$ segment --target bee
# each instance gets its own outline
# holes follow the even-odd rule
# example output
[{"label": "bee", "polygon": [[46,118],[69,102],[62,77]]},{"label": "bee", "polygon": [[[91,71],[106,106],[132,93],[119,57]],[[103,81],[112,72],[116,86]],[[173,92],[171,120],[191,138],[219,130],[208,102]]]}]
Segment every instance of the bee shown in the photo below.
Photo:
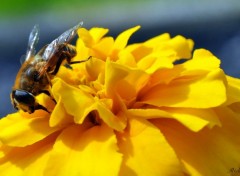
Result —
[{"label": "bee", "polygon": [[48,112],[47,108],[43,106],[38,103],[35,97],[40,94],[43,93],[51,97],[49,90],[51,83],[51,79],[57,74],[59,69],[63,62],[63,61],[67,61],[68,64],[72,64],[84,62],[90,58],[80,61],[71,61],[74,56],[76,56],[76,49],[73,45],[69,44],[76,35],[78,29],[83,25],[80,22],[79,24],[66,31],[53,41],[49,44],[44,46],[36,55],[35,52],[35,47],[39,39],[39,29],[37,25],[35,25],[30,34],[29,37],[26,55],[24,58],[24,61],[16,77],[15,83],[13,87],[10,95],[12,104],[16,110],[20,109],[28,113],[32,113],[36,110],[41,109]]}]

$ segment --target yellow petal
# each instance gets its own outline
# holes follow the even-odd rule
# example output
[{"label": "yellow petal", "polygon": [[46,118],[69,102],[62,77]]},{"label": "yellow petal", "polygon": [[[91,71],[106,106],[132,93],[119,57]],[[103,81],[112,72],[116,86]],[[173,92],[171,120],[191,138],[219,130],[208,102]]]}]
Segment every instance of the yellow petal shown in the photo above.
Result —
[{"label": "yellow petal", "polygon": [[193,48],[193,41],[190,39],[186,39],[183,37],[178,35],[178,36],[175,37],[170,40],[168,44],[170,46],[177,52],[178,58],[190,58],[191,56],[191,52]]},{"label": "yellow petal", "polygon": [[112,50],[114,43],[114,39],[111,37],[105,37],[92,47],[93,53],[92,51],[91,56],[94,56],[100,59],[104,60],[108,57]]},{"label": "yellow petal", "polygon": [[238,103],[234,103],[228,106],[230,110],[234,112],[236,114],[238,115],[236,116],[240,115],[240,102],[236,102]]},{"label": "yellow petal", "polygon": [[[194,54],[193,59],[187,61],[182,64],[175,65],[172,69],[166,65],[165,69],[152,70],[156,72],[151,74],[150,84],[147,85],[142,91],[143,95],[145,92],[149,92],[150,88],[155,86],[158,84],[168,84],[172,81],[176,82],[178,78],[179,79],[190,79],[196,77],[205,77],[208,73],[213,71],[215,70],[219,70],[220,62],[219,60],[208,51],[203,49],[199,49],[194,52]],[[170,51],[169,55],[163,56],[169,58],[169,61],[173,60],[172,58],[176,57],[175,56],[171,56]],[[224,77],[223,81],[226,85],[226,81]],[[142,65],[146,67],[147,63],[146,63]],[[155,68],[159,67],[157,66],[159,65],[155,64]]]},{"label": "yellow petal", "polygon": [[206,126],[208,126],[211,128],[216,125],[221,126],[221,124],[216,114],[210,109],[200,109],[180,108],[163,108],[163,110],[159,109],[129,109],[127,112],[127,116],[130,116],[140,118],[148,119],[163,118],[167,118],[174,119],[178,121],[191,130],[196,132],[200,130]]},{"label": "yellow petal", "polygon": [[164,110],[158,109],[128,109],[126,113],[127,113],[127,116],[131,117],[147,119],[162,118],[170,118],[171,116],[172,115],[168,112]]},{"label": "yellow petal", "polygon": [[227,89],[227,93],[228,99],[226,103],[226,105],[233,104],[231,103],[239,102],[240,100],[240,86],[239,88],[240,83],[240,79],[235,78],[228,76],[226,77],[227,79],[228,84]]},{"label": "yellow petal", "polygon": [[128,41],[131,35],[139,29],[140,29],[140,26],[136,26],[136,27],[131,28],[127,30],[126,30],[120,34],[118,36],[115,41],[114,45],[114,49],[116,49],[120,50],[126,47]]},{"label": "yellow petal", "polygon": [[100,118],[110,127],[115,130],[119,131],[123,131],[125,129],[127,122],[126,117],[125,117],[121,114],[116,114],[118,115],[113,114],[113,113],[109,107],[108,108],[106,104],[103,99],[100,101],[96,101],[92,108],[94,111],[94,109],[97,110],[98,113]]},{"label": "yellow petal", "polygon": [[128,72],[126,68],[125,70],[124,67],[118,64],[110,62],[109,60],[106,61],[105,76],[105,84],[104,84],[107,97],[112,98],[113,100],[113,112],[118,109],[119,110],[121,102],[119,102],[119,99],[117,94],[114,90],[116,87],[116,83],[120,80],[127,76]]},{"label": "yellow petal", "polygon": [[206,126],[207,126],[210,128],[211,128],[216,125],[219,126],[221,126],[221,122],[220,122],[218,117],[215,112],[211,109],[200,109],[182,108],[167,108],[166,111],[170,113],[173,118],[174,118],[191,130],[196,132],[201,130],[202,129]]},{"label": "yellow petal", "polygon": [[[41,93],[41,94],[35,97],[36,101],[41,105],[47,108],[49,112],[52,112],[55,106],[55,103],[51,97],[43,93]],[[42,113],[44,113],[43,111]]]},{"label": "yellow petal", "polygon": [[149,88],[151,88],[159,84],[167,85],[168,84],[172,81],[180,76],[182,68],[180,68],[176,66],[171,69],[160,69],[155,72],[151,74],[151,79],[148,81],[152,84],[148,84],[145,88],[143,88],[142,92],[148,92],[149,90]]},{"label": "yellow petal", "polygon": [[94,43],[94,39],[88,30],[84,28],[80,28],[79,30],[78,28],[78,33],[80,40],[82,40],[85,46],[87,47],[91,47]]},{"label": "yellow petal", "polygon": [[72,86],[67,84],[63,81],[61,79],[57,79],[53,85],[52,90],[54,97],[58,103],[58,100],[64,107],[67,113],[73,116],[74,118],[74,122],[77,123],[81,123],[83,122],[85,118],[92,109],[90,108],[89,110],[89,108],[94,102],[93,98],[90,94],[86,93],[80,89],[78,89]]},{"label": "yellow petal", "polygon": [[[74,70],[74,65],[71,66],[73,69],[71,69],[64,67],[66,66],[61,66],[60,69],[57,74],[57,78],[61,78],[63,80],[68,84],[73,85],[78,85],[80,81],[79,82],[79,78],[77,74]],[[81,66],[83,63],[80,64]],[[51,82],[54,82],[54,78],[53,81]],[[79,65],[78,63],[78,68],[79,66]]]},{"label": "yellow petal", "polygon": [[172,148],[168,143],[162,133],[154,126],[150,123],[145,120],[135,119],[130,119],[129,124],[129,130],[122,134],[118,133],[119,144],[120,152],[124,154],[123,156],[123,160],[121,168],[120,175],[126,176],[139,175],[137,176],[156,175],[183,175],[182,169],[179,161],[175,153]]},{"label": "yellow petal", "polygon": [[77,54],[76,58],[78,58],[78,60],[83,60],[89,57],[89,56],[102,58],[103,59],[109,53],[112,48],[113,44],[113,39],[110,38],[112,37],[106,38],[102,38],[108,31],[108,29],[100,28],[93,28],[90,30],[89,31],[84,28],[80,28],[78,31],[78,34],[80,38],[77,41]]},{"label": "yellow petal", "polygon": [[76,47],[77,55],[71,60],[75,61],[84,60],[89,57],[90,49],[86,46],[85,45],[84,41],[80,38],[79,37],[76,43]]},{"label": "yellow petal", "polygon": [[160,69],[167,68],[172,68],[173,66],[172,61],[167,56],[163,56],[161,52],[155,52],[157,53],[153,53],[141,59],[137,64],[140,69],[144,70],[149,74],[151,74]]},{"label": "yellow petal", "polygon": [[[194,43],[193,42],[191,39],[187,39],[181,36],[177,36],[171,39],[169,34],[167,33],[166,33],[159,36],[153,38],[145,42],[144,43],[145,46],[153,48],[158,50],[164,52],[171,50],[175,52],[176,56],[175,59],[188,58],[192,57],[191,56],[191,52],[193,48]],[[174,61],[173,59],[172,61]]]},{"label": "yellow petal", "polygon": [[164,134],[169,142],[176,152],[178,156],[183,162],[185,166],[188,170],[190,175],[205,175],[209,176],[224,175],[228,175],[231,168],[238,168],[240,163],[240,139],[238,136],[240,123],[239,114],[235,114],[234,112],[229,109],[225,107],[220,107],[215,110],[222,124],[222,127],[216,126],[211,129],[206,128],[196,133],[190,131],[180,124],[175,121],[170,120],[156,119],[152,121],[155,125],[157,125]]},{"label": "yellow petal", "polygon": [[143,87],[147,84],[149,77],[149,75],[144,72],[140,70],[129,70],[129,74],[123,79],[122,80],[118,80],[118,82],[116,82],[116,90],[118,94],[119,94],[122,99],[129,101],[136,99],[138,93],[141,89]]},{"label": "yellow petal", "polygon": [[33,114],[29,115],[26,113],[17,113],[11,114],[6,117],[1,119],[0,122],[0,141],[5,145],[22,147],[25,146],[30,145],[36,142],[41,140],[46,137],[50,134],[58,130],[58,128],[51,128],[49,125],[49,117],[48,119],[49,114],[45,112],[39,111],[37,111]]},{"label": "yellow petal", "polygon": [[164,42],[169,41],[170,39],[170,35],[169,33],[165,33],[163,34],[162,34],[158,36],[152,38],[144,42],[144,46],[145,45],[152,48],[157,46],[163,43]]},{"label": "yellow petal", "polygon": [[181,107],[198,108],[206,108],[218,106],[226,101],[226,97],[225,78],[223,71],[219,69],[211,72],[199,78],[186,79],[182,79],[176,80],[171,83],[167,85],[161,84],[152,88],[146,93],[142,95],[141,102],[157,106]]},{"label": "yellow petal", "polygon": [[49,153],[51,150],[53,142],[55,139],[55,134],[53,134],[46,138],[41,141],[29,146],[23,147],[13,147],[15,148],[9,147],[5,148],[5,155],[4,157],[0,159],[0,170],[1,176],[32,176],[32,175],[36,176],[40,176],[44,175],[44,171],[48,160],[49,158]]},{"label": "yellow petal", "polygon": [[[80,28],[78,31],[78,33],[80,37],[77,42],[77,49],[78,53],[77,57],[81,60],[88,58],[89,56],[96,57],[103,59],[107,58],[106,57],[110,52],[113,46],[113,44],[114,42],[112,37],[106,37],[102,39],[102,38],[108,31],[108,29],[100,28],[93,28],[90,30],[89,31],[84,28]],[[83,54],[84,56],[84,57],[82,56]]]},{"label": "yellow petal", "polygon": [[135,68],[137,67],[135,58],[134,57],[131,53],[126,50],[122,50],[118,55],[119,59],[118,58],[117,63],[122,65],[126,65],[130,67]]},{"label": "yellow petal", "polygon": [[[89,94],[81,90],[66,84],[66,83],[59,79],[55,81],[55,82],[52,89],[53,90],[53,94],[58,103],[58,105],[56,106],[50,119],[50,125],[52,126],[59,125],[61,126],[70,122],[71,122],[71,117],[68,116],[71,115],[74,117],[74,122],[77,123],[82,123],[86,117],[91,111],[96,110],[98,113],[100,118],[106,123],[114,129],[120,131],[124,129],[126,125],[126,121],[124,117],[119,117],[115,115],[111,112],[112,107],[107,107],[102,98],[100,102],[96,97],[95,99]],[[67,97],[71,96],[72,98],[70,99]],[[65,110],[66,110],[67,114],[64,114]],[[62,108],[66,109],[64,110]]]},{"label": "yellow petal", "polygon": [[64,106],[62,102],[61,98],[60,96],[59,101],[56,105],[52,113],[51,114],[50,121],[49,119],[49,124],[51,127],[60,126],[58,127],[63,127],[67,125],[72,122],[73,122],[73,118],[67,114],[64,108]]},{"label": "yellow petal", "polygon": [[95,28],[91,28],[89,31],[89,32],[94,40],[96,44],[104,35],[106,35],[108,33],[109,29],[104,28],[100,28],[94,27]]},{"label": "yellow petal", "polygon": [[117,55],[119,51],[125,48],[130,37],[130,36],[140,28],[140,26],[136,26],[136,27],[131,28],[121,33],[116,39],[113,47],[112,54],[112,58],[117,58]]},{"label": "yellow petal", "polygon": [[104,72],[105,66],[105,62],[99,59],[92,57],[86,64],[86,68],[85,66],[88,76],[89,76],[91,80],[96,80],[101,72]]},{"label": "yellow petal", "polygon": [[207,71],[211,71],[220,67],[220,60],[213,55],[212,53],[207,50],[203,49],[199,49],[194,51],[193,58],[190,60],[182,64],[182,65],[186,71],[186,72],[191,71],[196,71],[194,72],[201,70],[206,72]]},{"label": "yellow petal", "polygon": [[118,152],[117,141],[113,130],[104,125],[99,126],[95,126],[91,128],[87,129],[82,127],[78,125],[74,125],[66,129],[62,133],[57,139],[52,152],[49,160],[47,169],[45,171],[45,175],[70,176],[77,176],[82,175],[86,176],[99,175],[109,176],[118,175],[122,159],[122,155]]},{"label": "yellow petal", "polygon": [[141,44],[133,44],[128,46],[124,49],[133,55],[136,61],[137,62],[143,58],[144,57],[150,54],[151,54],[151,53],[153,50],[153,48],[145,46]]},{"label": "yellow petal", "polygon": [[147,84],[149,77],[149,75],[145,73],[145,72],[141,70],[128,68],[116,63],[110,61],[106,63],[106,70],[105,68],[106,74],[105,72],[106,78],[106,84],[105,82],[106,87],[106,91],[108,95],[112,95],[113,93],[117,93],[121,98],[127,100],[125,101],[130,101],[135,99],[139,91]]}]

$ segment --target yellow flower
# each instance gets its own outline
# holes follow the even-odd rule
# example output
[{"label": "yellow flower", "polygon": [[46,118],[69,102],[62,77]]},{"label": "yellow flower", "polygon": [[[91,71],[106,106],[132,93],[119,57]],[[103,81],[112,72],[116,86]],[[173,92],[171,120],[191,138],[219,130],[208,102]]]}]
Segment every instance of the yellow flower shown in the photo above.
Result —
[{"label": "yellow flower", "polygon": [[[240,80],[226,75],[220,67],[220,61],[208,51],[203,49],[194,50],[192,57],[193,41],[180,36],[170,38],[169,34],[160,35],[142,43],[127,45],[128,39],[140,27],[138,26],[122,32],[115,40],[111,37],[104,37],[109,29],[93,28],[89,30],[82,28],[78,30],[79,38],[76,45],[78,54],[73,60],[83,60],[91,56],[89,60],[83,63],[72,65],[72,69],[62,66],[56,77],[52,81],[51,93],[58,104],[55,105],[50,98],[43,94],[37,97],[40,103],[52,111],[51,113],[39,110],[32,114],[25,113],[21,111],[10,115],[0,120],[0,175],[29,176],[35,175],[60,176],[85,176],[89,175],[112,176],[116,175],[129,176],[135,175],[144,176],[187,175],[202,176],[230,175],[233,169],[237,170],[240,166],[240,138],[239,134],[240,120]],[[180,64],[175,63],[183,58],[188,60]]]}]

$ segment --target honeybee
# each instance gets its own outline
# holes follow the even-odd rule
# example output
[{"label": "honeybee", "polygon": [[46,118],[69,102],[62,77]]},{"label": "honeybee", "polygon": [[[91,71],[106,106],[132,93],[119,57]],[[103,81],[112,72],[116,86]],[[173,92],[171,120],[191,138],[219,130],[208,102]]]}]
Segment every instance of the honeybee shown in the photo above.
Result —
[{"label": "honeybee", "polygon": [[70,61],[76,54],[76,50],[73,45],[69,44],[76,35],[78,29],[83,25],[80,22],[79,24],[66,31],[57,38],[50,43],[51,44],[45,45],[35,56],[35,47],[39,39],[39,29],[36,24],[29,35],[28,45],[26,55],[23,63],[16,77],[15,83],[12,89],[11,96],[11,101],[15,109],[20,109],[28,113],[32,113],[36,110],[41,109],[48,112],[47,108],[39,104],[36,100],[35,96],[43,93],[51,97],[49,90],[51,84],[51,80],[57,73],[60,67],[64,60],[66,60],[68,64],[80,63],[88,60],[88,59],[81,61]]}]

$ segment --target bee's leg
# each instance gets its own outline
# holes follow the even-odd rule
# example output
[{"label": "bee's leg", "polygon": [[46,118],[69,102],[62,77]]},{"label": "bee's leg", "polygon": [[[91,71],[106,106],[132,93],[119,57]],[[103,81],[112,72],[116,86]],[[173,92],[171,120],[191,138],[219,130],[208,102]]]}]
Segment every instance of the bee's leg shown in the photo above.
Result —
[{"label": "bee's leg", "polygon": [[91,56],[85,60],[79,61],[71,61],[74,56],[76,56],[77,52],[76,54],[76,49],[73,45],[67,44],[63,44],[63,45],[59,47],[61,48],[60,51],[61,53],[59,57],[58,58],[57,62],[55,63],[55,67],[53,71],[54,72],[51,72],[52,75],[56,75],[59,70],[60,67],[64,59],[65,60],[66,60],[68,64],[73,64],[80,63],[88,61],[91,57]]},{"label": "bee's leg", "polygon": [[75,64],[85,62],[89,60],[92,56],[89,56],[87,59],[79,61],[71,61],[70,64]]},{"label": "bee's leg", "polygon": [[66,60],[69,65],[71,61],[71,60],[75,55],[76,57],[76,50],[75,46],[68,44],[65,43],[59,46],[59,56],[57,62],[56,61],[55,67],[52,73],[50,74],[55,75],[56,75],[59,70],[60,67],[64,59],[65,60]]},{"label": "bee's leg", "polygon": [[[40,90],[39,93],[43,93],[48,96],[53,100],[55,104],[57,104],[56,100],[55,100],[49,91],[45,89],[46,90]],[[51,80],[48,74],[46,74],[46,77],[48,81],[50,86],[52,87]]]},{"label": "bee's leg", "polygon": [[57,61],[54,71],[50,74],[55,75],[57,74],[62,63],[65,58],[65,56],[61,55],[59,58],[58,63]]},{"label": "bee's leg", "polygon": [[62,53],[65,57],[65,60],[66,58],[68,64],[73,64],[80,63],[88,61],[91,57],[91,56],[84,60],[80,61],[71,61],[71,60],[75,55],[76,57],[77,52],[76,51],[76,47],[70,44],[66,44],[62,49]]},{"label": "bee's leg", "polygon": [[32,113],[36,110],[40,110],[40,109],[45,111],[49,113],[51,113],[47,110],[48,109],[43,106],[37,103],[34,105],[35,106],[31,108],[31,112],[28,113]]},{"label": "bee's leg", "polygon": [[46,74],[46,77],[50,86],[51,87],[52,87],[51,78],[50,80],[49,74]]},{"label": "bee's leg", "polygon": [[66,63],[67,64],[64,64],[65,67],[69,69],[73,69],[72,68],[70,64]]},{"label": "bee's leg", "polygon": [[63,53],[59,59],[59,62],[57,63],[55,68],[52,74],[55,75],[57,74],[62,63],[65,58],[69,64],[68,60],[71,60],[72,57],[64,53]]},{"label": "bee's leg", "polygon": [[79,61],[72,61],[69,63],[64,64],[65,67],[69,69],[72,69],[71,64],[76,64],[88,61],[92,56],[88,57],[87,59]]}]

